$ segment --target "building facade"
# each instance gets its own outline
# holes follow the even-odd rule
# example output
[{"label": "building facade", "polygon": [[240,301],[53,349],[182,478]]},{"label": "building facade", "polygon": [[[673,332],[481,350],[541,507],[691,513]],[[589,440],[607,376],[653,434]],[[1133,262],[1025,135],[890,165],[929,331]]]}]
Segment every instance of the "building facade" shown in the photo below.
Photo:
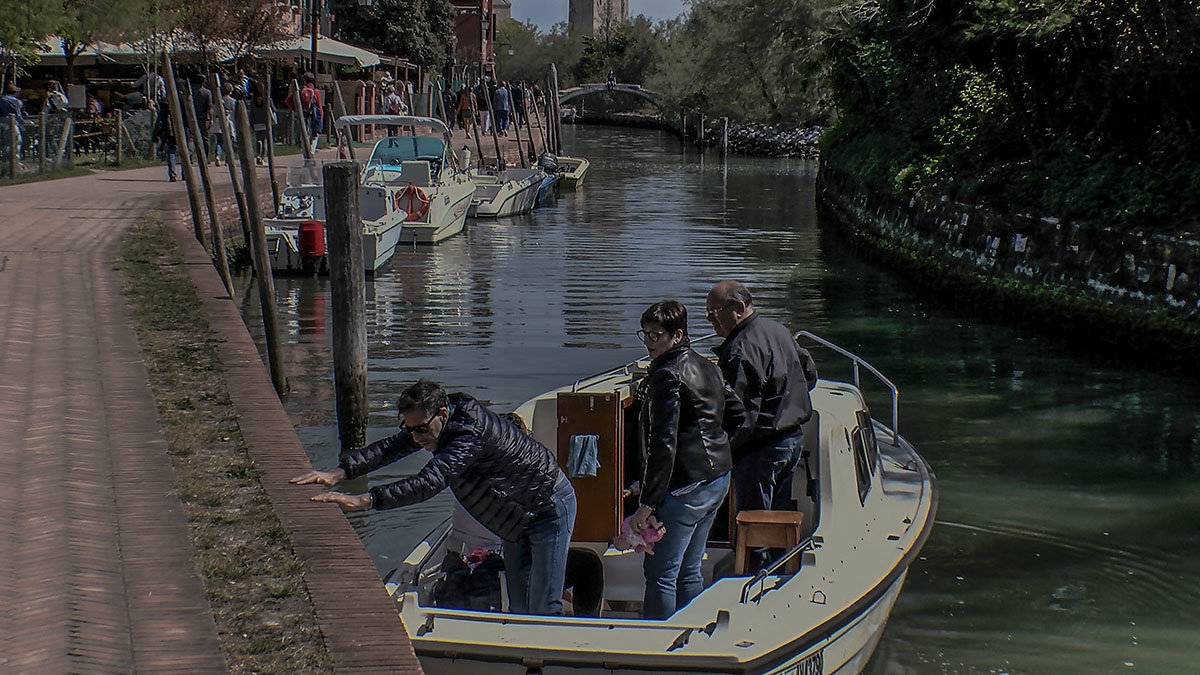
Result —
[{"label": "building facade", "polygon": [[587,34],[610,32],[629,19],[629,0],[569,0],[568,26],[572,32]]}]

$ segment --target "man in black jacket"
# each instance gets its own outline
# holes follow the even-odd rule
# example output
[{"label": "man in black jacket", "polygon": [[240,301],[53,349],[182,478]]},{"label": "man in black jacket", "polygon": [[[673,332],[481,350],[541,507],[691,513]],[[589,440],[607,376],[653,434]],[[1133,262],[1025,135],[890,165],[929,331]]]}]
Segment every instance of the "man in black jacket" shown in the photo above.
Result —
[{"label": "man in black jacket", "polygon": [[809,392],[817,383],[817,369],[809,351],[798,346],[787,329],[777,322],[757,314],[749,291],[738,281],[722,281],[713,287],[706,299],[706,317],[724,341],[715,348],[719,366],[727,382],[742,401],[746,410],[746,422],[732,439],[735,510],[763,509],[792,510],[792,481],[799,462],[809,478],[809,496],[815,499],[815,471],[802,456],[802,425],[813,415]]},{"label": "man in black jacket", "polygon": [[417,474],[373,488],[361,496],[329,491],[313,496],[312,500],[337,503],[347,510],[394,508],[426,501],[448,486],[465,509],[484,526],[503,539],[506,576],[512,613],[562,614],[562,596],[566,559],[576,511],[575,492],[549,449],[466,394],[447,394],[440,385],[423,379],[404,391],[397,402],[402,420],[400,433],[341,455],[338,468],[328,471],[312,471],[292,479],[290,483],[332,485],[343,479],[361,476],[424,448],[434,455]]}]

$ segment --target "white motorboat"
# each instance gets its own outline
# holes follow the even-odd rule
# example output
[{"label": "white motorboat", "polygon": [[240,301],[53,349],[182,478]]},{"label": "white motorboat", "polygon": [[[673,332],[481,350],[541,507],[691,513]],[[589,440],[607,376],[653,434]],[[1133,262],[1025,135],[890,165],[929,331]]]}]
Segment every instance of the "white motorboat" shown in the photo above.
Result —
[{"label": "white motorboat", "polygon": [[441,120],[426,117],[379,115],[353,115],[340,118],[335,123],[346,132],[351,125],[393,126],[401,129],[400,135],[386,136],[377,141],[366,163],[362,179],[364,189],[380,190],[388,196],[396,207],[408,212],[400,238],[401,243],[437,243],[463,230],[475,190],[475,186],[467,170],[459,167],[450,144],[450,131]]},{"label": "white motorboat", "polygon": [[579,188],[582,184],[591,163],[585,158],[560,155],[556,158],[559,170],[559,180],[557,186],[560,190],[571,190]]},{"label": "white motorboat", "polygon": [[[279,217],[264,220],[267,245],[273,271],[277,273],[326,271],[327,267],[325,257],[325,196],[320,166],[313,164],[288,171],[288,186],[282,191]],[[403,224],[408,215],[391,195],[375,186],[362,186],[360,190],[360,211],[363,222],[363,263],[367,274],[373,274],[389,262],[400,239]]]},{"label": "white motorboat", "polygon": [[526,213],[532,210],[536,204],[538,193],[546,174],[541,168],[521,168],[511,167],[500,170],[490,169],[471,170],[471,178],[475,185],[475,191],[471,213],[472,217],[499,217]]},{"label": "white motorboat", "polygon": [[[936,482],[928,465],[898,432],[897,388],[859,357],[803,331],[796,339],[812,340],[851,360],[851,382],[822,379],[812,393],[814,415],[805,428],[805,450],[818,456],[819,518],[809,524],[801,540],[755,576],[737,573],[727,534],[711,534],[703,567],[707,588],[690,604],[665,621],[638,618],[644,590],[641,554],[610,547],[626,509],[620,490],[635,477],[626,475],[626,440],[636,423],[632,394],[650,364],[645,359],[579,381],[529,400],[517,410],[540,441],[556,451],[562,465],[573,434],[598,434],[601,468],[595,477],[573,479],[579,505],[571,549],[599,560],[604,601],[599,616],[548,617],[437,607],[434,597],[445,576],[441,568],[448,522],[433,532],[384,581],[427,674],[485,671],[494,674],[650,672],[677,673],[858,673],[870,659],[911,565],[930,533],[936,509]],[[872,420],[857,379],[865,369],[891,390],[891,423]]]}]

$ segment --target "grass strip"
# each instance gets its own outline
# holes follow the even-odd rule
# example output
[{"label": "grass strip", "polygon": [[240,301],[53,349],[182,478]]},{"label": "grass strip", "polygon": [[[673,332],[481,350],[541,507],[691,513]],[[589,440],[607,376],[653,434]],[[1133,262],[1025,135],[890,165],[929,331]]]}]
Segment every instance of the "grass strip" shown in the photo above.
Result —
[{"label": "grass strip", "polygon": [[228,668],[235,673],[333,672],[331,660],[289,534],[272,509],[239,428],[238,415],[231,402],[218,351],[219,338],[211,330],[176,243],[158,216],[148,216],[134,225],[121,242],[117,263],[124,277],[126,299],[138,337],[176,477],[176,487],[184,506],[196,551],[194,567],[204,582]]}]

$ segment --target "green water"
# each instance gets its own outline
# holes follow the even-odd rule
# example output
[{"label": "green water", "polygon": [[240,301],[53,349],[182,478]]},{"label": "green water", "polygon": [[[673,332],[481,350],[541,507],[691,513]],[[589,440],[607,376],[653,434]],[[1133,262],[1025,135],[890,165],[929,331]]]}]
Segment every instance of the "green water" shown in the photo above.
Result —
[{"label": "green water", "polygon": [[[645,353],[633,335],[641,310],[655,300],[674,296],[689,305],[694,334],[708,333],[702,314],[704,294],[715,280],[739,277],[751,287],[761,312],[831,339],[872,362],[900,387],[900,429],[935,468],[941,491],[937,526],[910,574],[868,673],[928,673],[1197,672],[1200,648],[1200,383],[1171,373],[1123,365],[1119,356],[1075,353],[1062,338],[1004,325],[981,313],[960,310],[855,255],[815,213],[814,164],[797,160],[699,157],[668,135],[639,129],[567,128],[569,149],[594,163],[583,189],[530,216],[496,221],[469,221],[466,233],[435,247],[398,251],[394,263],[367,286],[372,440],[394,432],[396,394],[422,375],[509,409],[534,395]],[[316,466],[332,466],[337,454],[329,357],[329,306],[326,280],[278,279],[277,292],[288,336],[289,410]],[[449,513],[450,497],[445,493],[421,506],[350,516],[381,572],[392,568],[425,532]],[[381,480],[415,472],[424,461],[418,456],[382,471]],[[847,378],[829,359],[822,374]]]}]

